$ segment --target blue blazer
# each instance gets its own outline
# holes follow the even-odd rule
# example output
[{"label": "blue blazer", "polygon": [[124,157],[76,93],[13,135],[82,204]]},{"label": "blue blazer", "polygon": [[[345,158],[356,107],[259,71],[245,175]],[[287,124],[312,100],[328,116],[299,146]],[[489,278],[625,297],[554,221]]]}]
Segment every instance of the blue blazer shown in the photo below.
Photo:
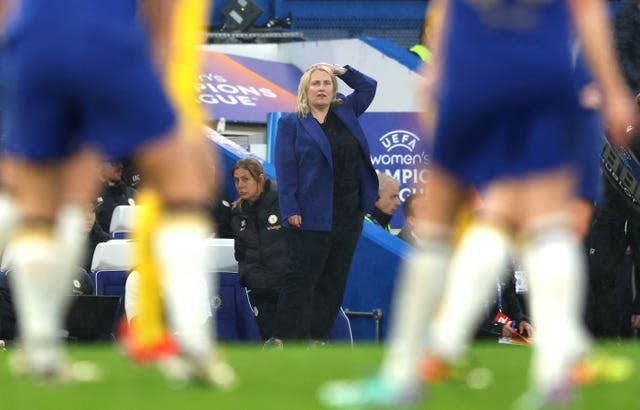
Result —
[{"label": "blue blazer", "polygon": [[[298,214],[302,216],[302,230],[330,231],[332,227],[334,178],[332,167],[333,163],[330,145],[319,124],[310,113],[306,118],[301,118],[295,113],[287,113],[280,118],[276,137],[275,160],[281,214],[284,226],[289,226],[286,221],[289,216]],[[338,95],[345,103],[340,105],[334,105],[330,108],[344,124],[358,142],[362,150],[363,158],[361,170],[361,208],[364,213],[368,213],[374,206],[378,193],[378,180],[370,159],[370,150],[364,133],[357,119],[368,108],[375,95],[377,84],[375,80],[346,65],[347,71],[339,77],[355,91],[348,96]]]}]

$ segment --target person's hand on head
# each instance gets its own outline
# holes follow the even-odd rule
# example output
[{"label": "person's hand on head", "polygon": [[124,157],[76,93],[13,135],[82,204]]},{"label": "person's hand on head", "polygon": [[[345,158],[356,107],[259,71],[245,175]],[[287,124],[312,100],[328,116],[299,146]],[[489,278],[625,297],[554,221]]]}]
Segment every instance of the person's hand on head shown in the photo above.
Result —
[{"label": "person's hand on head", "polygon": [[332,64],[334,76],[335,75],[340,76],[346,73],[347,69],[343,66],[336,64],[334,64],[333,66]]},{"label": "person's hand on head", "polygon": [[339,76],[344,74],[347,70],[345,67],[338,64],[334,64],[326,63],[322,62],[324,63],[318,63],[313,65],[312,68],[320,66],[325,66],[331,70],[333,74]]}]

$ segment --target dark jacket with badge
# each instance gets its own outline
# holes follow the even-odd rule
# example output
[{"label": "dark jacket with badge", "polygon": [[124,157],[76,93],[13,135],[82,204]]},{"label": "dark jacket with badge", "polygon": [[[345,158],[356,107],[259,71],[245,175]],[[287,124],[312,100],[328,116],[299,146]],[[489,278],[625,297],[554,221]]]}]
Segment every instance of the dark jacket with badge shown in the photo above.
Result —
[{"label": "dark jacket with badge", "polygon": [[103,184],[103,189],[101,195],[97,200],[96,215],[96,221],[106,233],[110,233],[110,224],[114,209],[120,205],[135,205],[135,201],[134,201],[137,191],[124,183],[124,182],[120,181],[113,185]]},{"label": "dark jacket with badge", "polygon": [[235,257],[239,264],[240,283],[251,290],[266,289],[277,290],[283,285],[285,271],[289,263],[288,253],[285,235],[281,223],[278,195],[275,183],[268,179],[265,183],[265,188],[258,200],[251,204],[244,200],[232,209],[232,218],[231,222],[235,243]]}]

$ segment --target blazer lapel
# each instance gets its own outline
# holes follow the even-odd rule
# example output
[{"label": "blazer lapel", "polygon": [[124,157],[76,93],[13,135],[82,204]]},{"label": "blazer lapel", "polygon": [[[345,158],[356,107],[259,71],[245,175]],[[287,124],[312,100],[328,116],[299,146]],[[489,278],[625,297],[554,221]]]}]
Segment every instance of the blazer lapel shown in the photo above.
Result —
[{"label": "blazer lapel", "polygon": [[307,115],[307,117],[300,119],[303,126],[309,134],[319,146],[321,151],[324,155],[328,161],[329,165],[332,167],[333,163],[330,145],[322,129],[318,123],[312,115]]}]

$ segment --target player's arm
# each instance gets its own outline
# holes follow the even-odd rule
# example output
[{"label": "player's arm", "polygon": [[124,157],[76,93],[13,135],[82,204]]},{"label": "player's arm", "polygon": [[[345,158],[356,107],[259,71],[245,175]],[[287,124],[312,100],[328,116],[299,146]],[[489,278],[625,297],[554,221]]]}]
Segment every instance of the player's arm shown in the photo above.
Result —
[{"label": "player's arm", "polygon": [[173,0],[139,0],[139,7],[141,18],[148,32],[153,56],[158,67],[162,72],[165,69],[170,51],[172,38],[171,30],[173,26],[172,19],[175,1]]},{"label": "player's arm", "polygon": [[3,1],[1,2],[0,3],[0,33],[4,33],[4,28],[7,16],[8,8],[8,3],[7,1]]},{"label": "player's arm", "polygon": [[17,7],[20,2],[19,0],[12,1],[4,0],[0,0],[0,35],[1,37],[4,33],[6,25],[10,17],[15,11]]},{"label": "player's arm", "polygon": [[604,3],[600,0],[567,0],[575,28],[580,38],[586,59],[596,80],[602,89],[604,98],[604,109],[603,113],[606,128],[610,137],[615,143],[626,144],[631,134],[626,134],[627,126],[637,124],[637,112],[623,77],[613,45],[608,15]]}]

